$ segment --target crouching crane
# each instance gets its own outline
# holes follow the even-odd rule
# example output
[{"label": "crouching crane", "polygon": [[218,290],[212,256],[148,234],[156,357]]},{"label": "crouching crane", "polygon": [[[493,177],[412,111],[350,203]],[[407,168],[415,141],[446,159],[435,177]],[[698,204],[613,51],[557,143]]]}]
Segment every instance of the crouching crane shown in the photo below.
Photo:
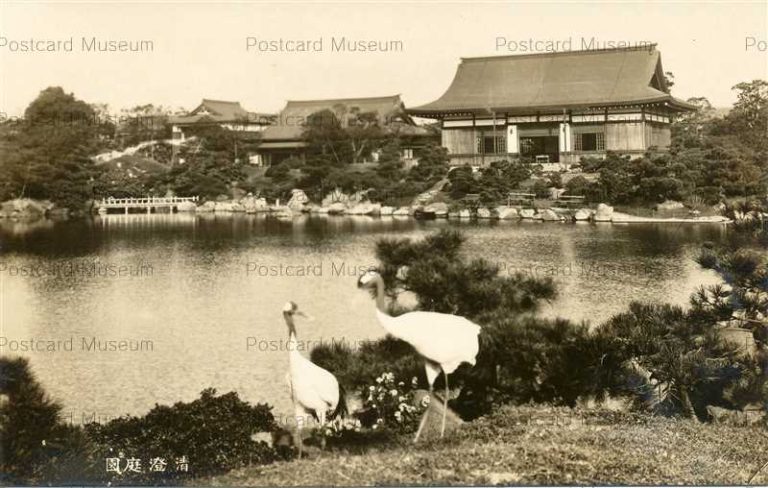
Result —
[{"label": "crouching crane", "polygon": [[[287,346],[289,353],[289,370],[287,375],[297,423],[298,456],[302,456],[303,444],[301,433],[303,421],[308,415],[312,415],[318,423],[320,428],[324,427],[327,417],[332,419],[337,416],[346,414],[346,404],[343,390],[333,374],[311,362],[300,354],[297,341],[294,316],[306,316],[294,302],[287,302],[283,309],[283,314],[288,330],[289,336]],[[323,435],[322,442],[324,448],[325,440]]]},{"label": "crouching crane", "polygon": [[[368,271],[359,278],[357,287],[375,290],[377,318],[380,324],[389,334],[410,344],[423,359],[431,398],[434,382],[442,371],[445,379],[445,393],[441,432],[444,437],[449,392],[448,375],[454,372],[464,362],[475,365],[479,346],[478,336],[482,328],[462,316],[433,312],[417,311],[408,313],[395,317],[390,316],[386,310],[383,278],[376,271]],[[426,409],[414,438],[414,443],[417,442],[426,422],[429,410]]]}]

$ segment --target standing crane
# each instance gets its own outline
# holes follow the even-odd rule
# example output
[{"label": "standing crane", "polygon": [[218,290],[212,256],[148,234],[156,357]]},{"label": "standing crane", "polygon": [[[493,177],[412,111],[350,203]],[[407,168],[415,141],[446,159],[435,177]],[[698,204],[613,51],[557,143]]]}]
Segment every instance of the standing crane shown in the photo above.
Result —
[{"label": "standing crane", "polygon": [[[289,336],[287,346],[289,353],[289,370],[287,376],[297,421],[297,434],[300,458],[302,454],[303,446],[301,431],[303,420],[308,415],[312,415],[322,428],[330,411],[329,418],[333,419],[338,415],[346,415],[346,404],[343,391],[334,375],[326,370],[316,365],[301,355],[298,346],[294,319],[296,315],[306,317],[304,313],[298,310],[298,305],[290,301],[285,304],[282,312],[287,326]],[[322,443],[325,448],[325,438],[322,436]]]},{"label": "standing crane", "polygon": [[[389,334],[410,344],[423,359],[431,398],[434,382],[441,372],[444,374],[445,384],[444,405],[440,437],[444,437],[449,392],[448,375],[454,372],[460,364],[466,362],[474,366],[479,348],[478,336],[481,329],[478,325],[461,316],[434,312],[416,311],[394,317],[388,314],[385,303],[384,280],[377,271],[368,271],[358,279],[358,288],[374,289],[376,298],[376,315],[380,324]],[[418,441],[430,410],[426,409],[414,438],[414,443]]]}]

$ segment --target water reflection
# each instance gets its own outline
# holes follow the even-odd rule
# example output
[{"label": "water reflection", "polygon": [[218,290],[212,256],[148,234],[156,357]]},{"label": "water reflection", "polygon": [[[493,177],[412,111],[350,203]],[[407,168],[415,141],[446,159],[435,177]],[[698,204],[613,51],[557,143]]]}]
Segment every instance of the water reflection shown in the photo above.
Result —
[{"label": "water reflection", "polygon": [[[298,324],[299,338],[308,344],[341,340],[354,344],[382,336],[369,296],[355,288],[356,275],[375,263],[375,242],[383,236],[418,237],[443,227],[458,228],[467,233],[466,255],[496,262],[502,273],[519,272],[551,277],[558,283],[559,297],[544,309],[546,316],[560,316],[597,323],[624,309],[631,300],[670,301],[684,304],[696,284],[714,282],[715,276],[699,269],[694,260],[702,241],[721,239],[727,230],[721,226],[564,224],[520,221],[504,222],[417,221],[407,218],[333,217],[306,215],[285,221],[263,215],[130,214],[104,216],[91,221],[51,222],[26,227],[6,222],[1,227],[0,283],[4,305],[0,311],[0,334],[7,342],[0,353],[30,356],[34,370],[49,392],[63,403],[67,412],[97,412],[108,416],[145,412],[155,404],[193,400],[204,387],[238,391],[249,402],[265,401],[275,405],[278,413],[291,411],[284,380],[288,352],[248,346],[252,344],[277,344],[286,337],[280,311],[286,300],[295,300],[317,320]],[[72,341],[73,351],[10,351],[7,341]],[[87,348],[94,340],[107,345],[124,341],[152,341],[151,351],[116,351]]]}]

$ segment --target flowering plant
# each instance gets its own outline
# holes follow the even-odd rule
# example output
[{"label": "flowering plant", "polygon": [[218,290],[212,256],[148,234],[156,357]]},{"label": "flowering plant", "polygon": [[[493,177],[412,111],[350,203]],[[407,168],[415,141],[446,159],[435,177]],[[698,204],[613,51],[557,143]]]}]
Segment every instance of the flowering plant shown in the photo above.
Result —
[{"label": "flowering plant", "polygon": [[359,433],[361,430],[361,422],[355,418],[345,418],[337,417],[323,426],[322,427],[322,434],[327,437],[341,437],[348,432],[355,432]]},{"label": "flowering plant", "polygon": [[374,430],[384,427],[390,428],[402,432],[409,432],[415,430],[421,415],[429,404],[429,397],[425,396],[417,406],[414,400],[414,393],[417,387],[417,378],[413,377],[409,385],[402,381],[397,381],[393,373],[387,372],[376,378],[376,384],[363,391],[363,406],[372,413],[375,421],[372,427]]}]

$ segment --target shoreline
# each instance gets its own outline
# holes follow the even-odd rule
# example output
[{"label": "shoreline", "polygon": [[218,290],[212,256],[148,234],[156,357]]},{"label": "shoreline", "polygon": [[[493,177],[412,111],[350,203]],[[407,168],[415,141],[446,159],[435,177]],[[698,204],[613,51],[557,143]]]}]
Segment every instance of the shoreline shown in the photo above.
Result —
[{"label": "shoreline", "polygon": [[575,219],[571,216],[565,216],[559,219],[549,219],[536,215],[528,217],[501,218],[497,216],[452,215],[430,218],[420,218],[410,214],[367,215],[363,214],[309,212],[298,212],[288,215],[279,212],[271,211],[252,213],[232,211],[204,212],[199,212],[156,213],[102,214],[66,218],[42,216],[38,218],[18,218],[14,217],[0,218],[0,225],[4,222],[15,224],[40,224],[48,222],[60,222],[93,219],[108,219],[139,216],[152,217],[178,215],[198,216],[202,218],[217,216],[224,217],[249,216],[260,216],[287,222],[296,218],[306,217],[319,218],[354,218],[366,217],[370,219],[388,219],[424,221],[449,221],[472,222],[476,221],[499,222],[524,222],[581,223],[606,224],[716,224],[725,225],[732,224],[735,220],[722,216],[684,218],[644,217],[621,213],[606,220],[582,219]]}]

